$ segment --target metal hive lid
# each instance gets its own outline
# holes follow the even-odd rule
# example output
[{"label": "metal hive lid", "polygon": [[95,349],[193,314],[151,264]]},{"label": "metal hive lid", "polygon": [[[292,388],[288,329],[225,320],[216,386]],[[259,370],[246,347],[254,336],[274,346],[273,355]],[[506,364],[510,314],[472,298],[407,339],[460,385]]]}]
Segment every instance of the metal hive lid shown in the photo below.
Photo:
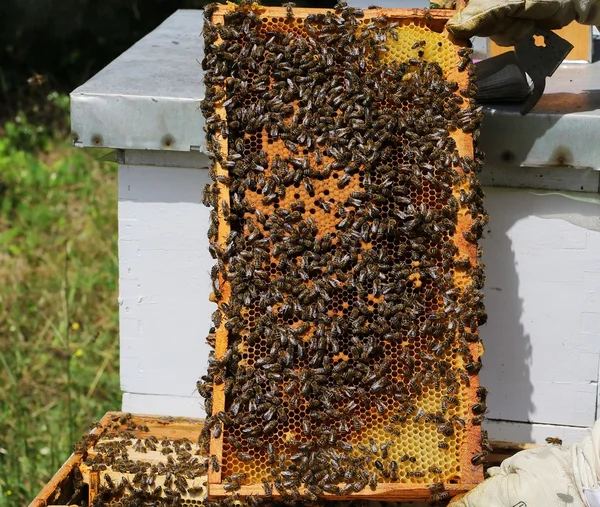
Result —
[{"label": "metal hive lid", "polygon": [[[203,15],[202,10],[178,10],[158,27],[71,94],[71,119],[75,147],[102,147],[135,150],[198,151],[206,154],[203,116],[198,106],[204,95],[203,74],[200,64],[204,51],[202,35]],[[571,64],[561,66],[548,81],[544,96],[527,117],[520,117],[518,105],[486,106],[480,145],[486,156],[486,163],[501,167],[544,167],[551,166],[600,169],[600,143],[596,142],[600,121],[600,61],[593,64]]]},{"label": "metal hive lid", "polygon": [[99,147],[125,149],[191,151],[205,152],[204,119],[198,106],[204,95],[203,73],[199,62],[203,58],[204,44],[202,37],[203,17],[201,10],[178,10],[158,27],[134,45],[88,81],[71,93],[71,117],[73,141],[76,147]]}]

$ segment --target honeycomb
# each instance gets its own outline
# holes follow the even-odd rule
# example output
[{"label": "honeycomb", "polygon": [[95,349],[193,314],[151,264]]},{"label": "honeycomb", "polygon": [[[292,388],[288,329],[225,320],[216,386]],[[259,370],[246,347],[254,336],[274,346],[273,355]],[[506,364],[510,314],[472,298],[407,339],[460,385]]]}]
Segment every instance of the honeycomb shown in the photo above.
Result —
[{"label": "honeycomb", "polygon": [[361,11],[341,3],[333,10],[266,8],[244,1],[241,6],[207,7],[205,28],[207,97],[201,106],[206,117],[207,142],[214,157],[213,184],[205,189],[204,203],[212,207],[209,237],[217,264],[213,270],[214,298],[219,307],[213,316],[216,337],[207,375],[197,384],[210,414],[201,439],[210,444],[209,495],[233,494],[313,500],[326,495],[376,497],[381,492],[414,491],[414,497],[438,500],[475,485],[482,477],[481,465],[488,444],[480,441],[486,391],[478,383],[482,347],[476,330],[485,320],[481,292],[483,277],[477,242],[487,221],[477,176],[481,163],[476,147],[481,112],[474,102],[473,68],[468,51],[442,31],[444,24],[425,11],[419,18],[381,9]]}]

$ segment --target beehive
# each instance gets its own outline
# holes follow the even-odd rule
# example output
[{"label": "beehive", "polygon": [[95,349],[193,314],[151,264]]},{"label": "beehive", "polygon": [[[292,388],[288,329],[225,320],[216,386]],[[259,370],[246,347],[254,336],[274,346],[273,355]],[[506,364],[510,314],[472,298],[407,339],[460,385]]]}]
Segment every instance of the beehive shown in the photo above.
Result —
[{"label": "beehive", "polygon": [[486,397],[478,382],[481,348],[476,327],[485,319],[480,294],[483,278],[476,243],[486,222],[476,171],[481,163],[473,150],[482,113],[474,105],[473,70],[467,51],[442,31],[447,13],[399,9],[358,11],[340,3],[335,11],[263,7],[247,3],[208,8],[205,28],[207,97],[202,106],[207,119],[207,142],[214,155],[213,184],[205,192],[205,202],[212,206],[211,249],[218,262],[213,271],[216,337],[208,374],[198,386],[214,416],[208,419],[204,437],[211,429],[210,454],[216,462],[209,470],[210,496],[235,494],[314,500],[318,496],[408,499],[442,498],[471,487],[482,479],[480,425]]},{"label": "beehive", "polygon": [[[139,439],[153,442],[155,438],[173,448],[176,441],[183,442],[187,439],[191,446],[198,435],[198,428],[203,426],[204,420],[174,417],[133,415],[120,412],[108,412],[76,446],[75,453],[71,455],[30,504],[29,507],[45,507],[49,505],[75,505],[86,507],[93,503],[116,507],[127,505],[151,505],[155,507],[167,507],[171,505],[198,505],[206,507],[243,507],[256,506],[257,502],[243,503],[230,497],[214,502],[207,501],[205,493],[181,495],[171,483],[171,495],[162,493],[151,498],[152,488],[135,487],[144,491],[141,495],[132,488],[125,487],[121,493],[110,487],[104,473],[108,473],[117,489],[125,476],[130,484],[135,475],[116,471],[116,467],[132,469],[136,467],[146,470],[146,478],[153,467],[165,466],[164,472],[155,478],[155,482],[164,484],[171,454],[174,463],[179,460],[182,451],[165,454],[146,449],[146,453],[134,449]],[[488,456],[486,466],[498,466],[502,461],[518,452],[535,446],[531,444],[522,444],[494,442],[494,453]],[[205,489],[206,478],[203,474],[208,463],[208,455],[203,453],[197,454],[196,446],[193,455],[200,458],[199,477],[189,481]],[[104,452],[119,439],[125,444],[125,451],[116,455]],[[364,502],[331,504],[340,507],[364,507]],[[275,502],[263,502],[264,507],[282,505]],[[397,504],[388,502],[388,507],[396,507]],[[117,459],[123,460],[120,464],[116,464]]]}]

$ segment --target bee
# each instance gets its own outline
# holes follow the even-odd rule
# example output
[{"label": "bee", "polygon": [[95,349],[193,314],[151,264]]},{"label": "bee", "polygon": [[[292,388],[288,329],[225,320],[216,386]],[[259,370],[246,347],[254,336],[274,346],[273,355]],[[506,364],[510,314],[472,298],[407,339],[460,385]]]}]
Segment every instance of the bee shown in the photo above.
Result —
[{"label": "bee", "polygon": [[[223,489],[228,492],[233,492],[239,490],[241,486],[238,482],[232,481],[234,482],[225,482],[223,485]],[[184,494],[186,493],[181,493]]]},{"label": "bee", "polygon": [[352,177],[350,174],[346,173],[339,178],[337,182],[337,188],[342,189],[346,187],[350,181]]},{"label": "bee", "polygon": [[469,258],[461,258],[454,261],[454,267],[460,269],[468,269],[472,267],[471,262]]},{"label": "bee", "polygon": [[304,493],[304,496],[307,501],[311,502],[315,502],[317,501],[319,497],[314,493],[308,489],[306,489]]},{"label": "bee", "polygon": [[393,443],[394,442],[388,441],[380,446],[382,458],[384,459],[388,459],[389,449]]},{"label": "bee", "polygon": [[299,153],[298,152],[298,149],[296,145],[290,141],[285,139],[284,144],[289,151],[295,154]]},{"label": "bee", "polygon": [[411,49],[413,49],[413,50],[418,48],[423,47],[426,45],[426,41],[424,40],[423,40],[415,42],[412,46]]},{"label": "bee", "polygon": [[480,402],[483,403],[485,403],[487,398],[488,391],[489,390],[484,387],[478,387],[476,392]]},{"label": "bee", "polygon": [[481,425],[484,419],[485,419],[484,415],[477,415],[471,419],[471,424],[475,426],[480,425]]},{"label": "bee", "polygon": [[[245,452],[239,451],[235,453],[237,454],[236,455],[239,460],[244,462],[248,462],[253,460],[253,456],[250,454]],[[214,461],[213,463],[213,470],[214,468]],[[218,468],[217,470],[214,471],[218,471]]]},{"label": "bee", "polygon": [[432,501],[437,502],[446,500],[451,497],[450,496],[450,492],[446,491],[441,491],[437,493],[431,495],[431,497]]},{"label": "bee", "polygon": [[138,439],[134,445],[133,448],[136,452],[145,453],[147,453],[147,451],[146,447],[141,439]]},{"label": "bee", "polygon": [[452,420],[459,426],[462,428],[463,428],[467,425],[466,424],[465,420],[456,415],[454,415],[453,417],[452,415]]},{"label": "bee", "polygon": [[377,486],[377,474],[378,473],[374,472],[370,474],[369,482],[368,483],[369,487],[373,490],[375,490]]},{"label": "bee", "polygon": [[445,485],[441,482],[437,482],[439,483],[434,483],[429,486],[428,488],[430,492],[431,495],[441,492],[445,490]]},{"label": "bee", "polygon": [[407,471],[405,476],[410,478],[412,477],[417,478],[421,478],[425,476],[425,473],[422,471]]},{"label": "bee", "polygon": [[475,466],[482,464],[484,460],[487,455],[487,452],[483,452],[475,455],[471,458],[471,463]]},{"label": "bee", "polygon": [[188,483],[187,485],[187,480],[182,477],[176,477],[175,480],[175,486],[178,492],[182,495],[186,495],[187,493],[187,489]]},{"label": "bee", "polygon": [[448,437],[453,435],[454,433],[454,429],[451,423],[442,423],[437,426],[438,431],[443,435]]},{"label": "bee", "polygon": [[392,460],[389,465],[390,471],[390,477],[392,481],[397,481],[398,479],[398,465],[396,461]]},{"label": "bee", "polygon": [[340,495],[340,487],[334,484],[324,484],[322,487],[323,491],[330,494],[338,496]]},{"label": "bee", "polygon": [[37,87],[42,85],[46,83],[47,81],[47,75],[40,74],[35,72],[32,76],[27,79],[28,84],[32,87]]},{"label": "bee", "polygon": [[471,407],[471,412],[472,410],[473,414],[478,415],[484,414],[487,410],[487,405],[484,403],[477,403]]},{"label": "bee", "polygon": [[229,444],[231,444],[234,448],[239,450],[240,449],[243,447],[243,444],[235,437],[231,435],[228,435],[225,437]]},{"label": "bee", "polygon": [[449,449],[449,445],[448,443],[444,441],[440,441],[439,443],[438,441],[438,448],[445,450],[447,450]]},{"label": "bee", "polygon": [[442,472],[442,470],[438,467],[434,465],[433,465],[427,470],[431,473],[436,474],[441,474]]},{"label": "bee", "polygon": [[398,429],[390,425],[386,425],[383,430],[393,435],[394,436],[398,437],[402,436],[402,432]]},{"label": "bee", "polygon": [[275,450],[272,443],[268,442],[270,443],[267,443],[266,448],[267,453],[268,463],[272,465],[274,464],[276,459]]},{"label": "bee", "polygon": [[226,200],[222,200],[221,203],[221,210],[225,219],[226,219],[229,217],[230,213],[230,209],[229,204]]},{"label": "bee", "polygon": [[459,377],[460,375],[461,380],[465,385],[466,387],[470,387],[470,379],[467,373],[463,372],[459,372]]},{"label": "bee", "polygon": [[110,489],[114,489],[115,487],[115,485],[112,479],[108,473],[104,473],[104,478],[107,484],[107,487]]},{"label": "bee", "polygon": [[425,417],[426,413],[426,412],[424,409],[420,408],[417,413],[413,418],[413,422],[417,424],[421,422],[421,420]]},{"label": "bee", "polygon": [[469,65],[471,61],[472,60],[468,57],[465,57],[460,60],[458,65],[457,68],[459,72],[463,72]]},{"label": "bee", "polygon": [[293,9],[296,5],[296,4],[292,2],[288,2],[281,5],[286,8],[286,19],[289,20],[293,20],[294,18]]},{"label": "bee", "polygon": [[[352,423],[354,431],[359,432],[361,431],[362,427],[364,424],[358,417],[354,416],[352,419]],[[393,431],[388,431],[391,433],[393,433]]]},{"label": "bee", "polygon": [[302,425],[301,423],[303,433],[308,436],[312,435],[311,434],[311,424],[309,419],[307,418],[303,418],[302,421]]},{"label": "bee", "polygon": [[366,483],[359,480],[359,481],[352,483],[352,487],[353,491],[357,493],[363,490],[366,485]]},{"label": "bee", "polygon": [[211,455],[211,463],[212,469],[215,473],[219,472],[220,468],[220,465],[216,455]]},{"label": "bee", "polygon": [[560,438],[552,437],[548,437],[544,440],[549,444],[553,445],[557,445],[559,446],[563,444],[563,442]]},{"label": "bee", "polygon": [[448,403],[452,405],[459,405],[459,401],[456,397],[450,396],[444,396],[443,399]]},{"label": "bee", "polygon": [[482,365],[480,361],[476,362],[470,362],[465,365],[465,369],[469,375],[473,375],[477,374],[480,370]]},{"label": "bee", "polygon": [[273,419],[263,426],[263,433],[266,435],[271,434],[276,428],[278,424],[278,419]]}]

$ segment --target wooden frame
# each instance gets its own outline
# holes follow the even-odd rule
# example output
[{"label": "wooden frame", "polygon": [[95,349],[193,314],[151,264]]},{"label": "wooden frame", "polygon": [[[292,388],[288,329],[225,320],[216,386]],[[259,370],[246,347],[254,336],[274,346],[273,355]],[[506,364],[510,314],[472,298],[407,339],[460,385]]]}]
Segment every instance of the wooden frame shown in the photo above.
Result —
[{"label": "wooden frame", "polygon": [[[440,9],[426,11],[419,9],[372,9],[365,11],[365,17],[385,16],[392,20],[426,22],[427,26],[438,32],[444,32],[457,48],[465,46],[462,41],[458,41],[445,32],[445,23],[454,14],[454,10]],[[375,491],[366,488],[360,492],[347,496],[323,495],[329,499],[342,499],[409,500],[426,500],[432,498],[427,484],[379,483]],[[446,489],[453,495],[469,490],[483,479],[481,468],[471,464],[471,457],[479,444],[479,429],[473,426],[461,452],[461,484],[446,484]],[[216,470],[210,469],[208,473],[209,498],[220,498],[229,495],[223,484],[222,467]],[[465,215],[455,234],[454,240],[464,254],[467,253],[473,263],[477,262],[475,246],[467,243],[461,233],[469,229],[471,222]],[[220,327],[216,331],[215,357],[219,359],[226,353],[228,344],[228,337],[223,317]],[[226,240],[230,230],[221,205],[217,210],[219,221],[217,245],[223,250],[226,246]],[[452,135],[461,154],[473,156],[473,143],[472,136],[458,132]],[[225,410],[226,402],[223,383],[213,385],[213,415]],[[262,484],[244,485],[236,491],[236,495],[264,497],[265,493]],[[211,438],[210,454],[216,456],[220,463],[223,459],[223,432],[218,438]],[[260,15],[264,18],[286,18],[286,9],[281,7],[261,8]],[[295,19],[301,19],[309,14],[325,13],[330,9],[308,9],[294,8]],[[212,16],[213,24],[222,24],[226,13],[235,6],[221,6]],[[231,286],[220,274],[221,301],[227,301],[231,293]],[[229,193],[227,187],[221,182],[217,181],[221,202],[229,206]],[[456,69],[447,78],[457,81],[462,89],[467,85],[465,73],[459,73]],[[479,358],[484,350],[479,343],[473,343],[470,348],[474,357]],[[222,153],[228,153],[227,139],[217,134]],[[218,176],[227,176],[227,171],[216,161],[214,173]],[[470,391],[471,400],[475,399],[475,392],[478,386],[478,379],[474,377]],[[225,107],[215,107],[215,113],[226,121]],[[273,498],[280,498],[279,493],[274,489]],[[465,2],[458,2],[460,8]]]}]

